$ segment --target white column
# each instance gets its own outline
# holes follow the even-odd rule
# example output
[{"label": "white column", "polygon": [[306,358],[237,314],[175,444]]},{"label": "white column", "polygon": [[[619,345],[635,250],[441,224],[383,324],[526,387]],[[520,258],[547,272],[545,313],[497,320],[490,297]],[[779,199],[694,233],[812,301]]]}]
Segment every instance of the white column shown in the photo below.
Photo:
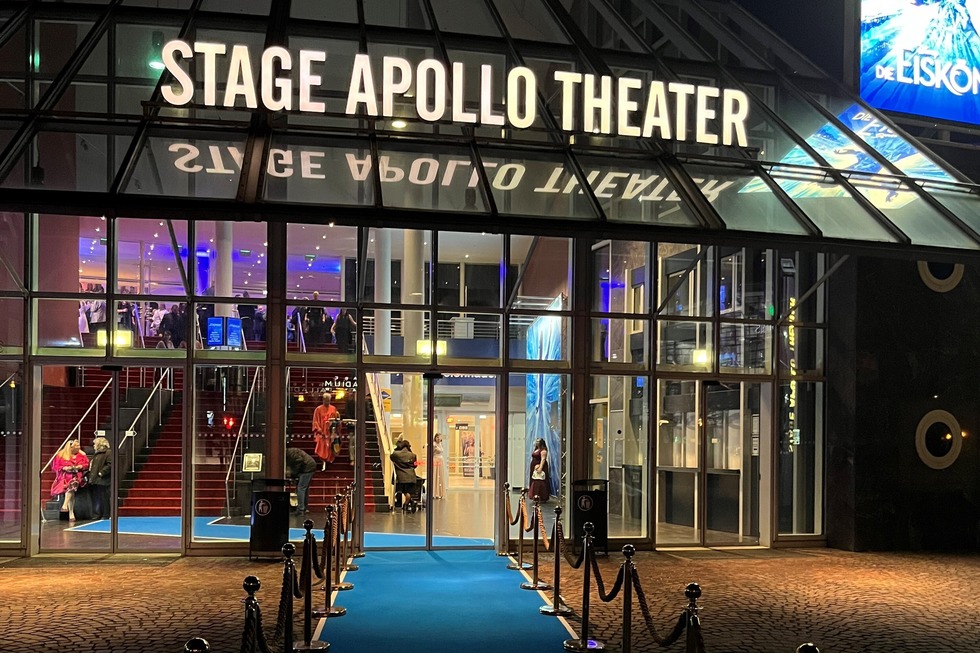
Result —
[{"label": "white column", "polygon": [[[375,231],[374,285],[375,301],[382,303],[387,303],[391,301],[391,237],[390,230],[382,228]],[[378,355],[391,355],[391,310],[375,310],[374,323],[374,353]]]},{"label": "white column", "polygon": [[[216,221],[215,256],[215,267],[211,274],[214,281],[215,296],[233,296],[232,279],[233,264],[232,257],[234,244],[233,231],[233,223],[228,221]],[[215,304],[215,316],[232,316],[235,306],[230,304]]]}]

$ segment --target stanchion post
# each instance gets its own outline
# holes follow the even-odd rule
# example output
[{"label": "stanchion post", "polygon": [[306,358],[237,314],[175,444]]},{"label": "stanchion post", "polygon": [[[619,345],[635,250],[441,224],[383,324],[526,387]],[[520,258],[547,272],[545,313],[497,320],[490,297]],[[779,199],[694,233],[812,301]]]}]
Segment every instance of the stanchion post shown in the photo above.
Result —
[{"label": "stanchion post", "polygon": [[310,651],[314,650],[321,651],[329,649],[329,643],[322,641],[313,641],[312,616],[312,580],[314,560],[313,556],[314,538],[312,531],[314,524],[312,520],[304,520],[303,527],[307,530],[304,542],[302,568],[306,570],[301,579],[304,602],[303,611],[304,622],[303,631],[303,643],[295,646],[293,650],[298,651]]},{"label": "stanchion post", "polygon": [[360,570],[358,566],[352,562],[353,546],[352,542],[353,526],[353,485],[348,485],[345,491],[345,503],[344,501],[345,517],[344,522],[345,526],[343,534],[344,538],[344,550],[345,568],[348,572]]},{"label": "stanchion post", "polygon": [[204,638],[194,637],[186,642],[184,648],[184,653],[209,653],[211,649],[209,644]]},{"label": "stanchion post", "polygon": [[551,589],[552,586],[540,580],[539,575],[539,531],[541,527],[541,520],[540,497],[534,496],[534,515],[532,520],[533,540],[532,550],[533,552],[532,559],[533,577],[531,583],[522,583],[520,588],[528,590],[538,590],[543,591]]},{"label": "stanchion post", "polygon": [[[517,561],[508,565],[507,568],[514,570],[525,570],[530,569],[531,565],[527,563],[523,562],[524,546],[524,524],[523,519],[519,519],[518,553],[518,557]],[[522,489],[519,504],[519,510],[522,517],[525,513],[526,507],[527,489]]]},{"label": "stanchion post", "polygon": [[797,647],[796,653],[820,653],[819,648],[815,644],[811,642],[807,642]]},{"label": "stanchion post", "polygon": [[688,605],[685,610],[687,614],[686,637],[685,653],[698,653],[697,638],[700,627],[698,612],[697,600],[701,597],[702,593],[700,586],[696,583],[689,583],[685,590],[685,595],[689,601]]},{"label": "stanchion post", "polygon": [[332,582],[333,557],[332,547],[335,506],[326,505],[327,519],[324,528],[324,545],[325,549],[324,580],[325,606],[323,610],[315,610],[312,615],[317,618],[344,616],[347,612],[346,607],[331,605],[333,591]]},{"label": "stanchion post", "polygon": [[633,590],[632,584],[634,564],[632,559],[636,552],[635,548],[632,544],[627,544],[622,548],[622,552],[626,559],[623,564],[623,622],[622,653],[631,653],[632,596]]},{"label": "stanchion post", "polygon": [[603,651],[606,645],[602,641],[589,639],[589,610],[591,583],[591,562],[594,526],[591,522],[585,522],[584,527],[583,549],[584,581],[583,579],[582,628],[580,638],[565,640],[563,644],[564,649],[570,651]]},{"label": "stanchion post", "polygon": [[286,606],[284,618],[285,622],[283,637],[283,649],[284,653],[288,653],[294,650],[293,638],[294,604],[294,589],[293,584],[295,577],[295,565],[292,558],[295,553],[295,547],[292,543],[286,542],[281,549],[284,556],[284,583],[287,587],[288,591],[283,593],[283,598],[286,602]]},{"label": "stanchion post", "polygon": [[341,545],[341,531],[345,528],[343,512],[343,498],[341,494],[335,494],[335,503],[337,519],[337,528],[335,532],[334,547],[335,556],[334,561],[334,589],[337,591],[347,591],[353,589],[353,584],[341,580],[342,559],[344,555]]},{"label": "stanchion post", "polygon": [[[516,552],[509,551],[510,539],[509,534],[510,522],[509,518],[506,530],[507,531],[503,539],[503,544],[502,549],[497,551],[497,556],[504,557],[508,557],[516,554]],[[505,515],[509,514],[510,486],[509,482],[505,482],[503,486],[503,494],[504,508],[501,513]]]},{"label": "stanchion post", "polygon": [[560,535],[562,507],[559,505],[555,507],[555,520],[554,561],[553,599],[551,605],[547,605],[539,607],[539,612],[544,615],[551,616],[565,616],[573,614],[573,610],[564,604],[560,592],[561,561],[563,557],[563,549],[562,551],[563,537]]}]

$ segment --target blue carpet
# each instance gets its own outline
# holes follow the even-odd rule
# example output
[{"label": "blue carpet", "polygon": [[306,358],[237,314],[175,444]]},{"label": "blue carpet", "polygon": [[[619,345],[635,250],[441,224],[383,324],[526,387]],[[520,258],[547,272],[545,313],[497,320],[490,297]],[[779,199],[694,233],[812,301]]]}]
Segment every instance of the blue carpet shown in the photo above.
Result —
[{"label": "blue carpet", "polygon": [[[181,522],[179,517],[119,517],[119,533],[126,535],[143,535],[167,537],[180,537]],[[249,540],[251,526],[216,523],[221,517],[194,517],[194,539],[245,542]],[[382,533],[366,532],[365,537],[365,548],[421,548],[425,546],[424,535]],[[493,546],[493,542],[489,539],[442,536],[434,536],[434,546],[457,547]],[[83,523],[67,530],[102,534],[110,533],[110,525],[108,519]],[[291,528],[288,533],[291,541],[301,541],[305,535],[305,530],[300,528]],[[314,533],[321,539],[322,529],[314,529]]]},{"label": "blue carpet", "polygon": [[538,608],[546,602],[539,593],[518,588],[525,578],[521,573],[506,569],[508,559],[499,557],[492,551],[387,551],[372,552],[358,561],[360,571],[346,574],[346,580],[355,584],[353,591],[339,592],[336,603],[347,608],[347,616],[326,620],[319,638],[330,643],[332,653],[414,653],[499,653],[503,651],[561,651],[563,641],[572,637],[559,620],[538,614]]}]

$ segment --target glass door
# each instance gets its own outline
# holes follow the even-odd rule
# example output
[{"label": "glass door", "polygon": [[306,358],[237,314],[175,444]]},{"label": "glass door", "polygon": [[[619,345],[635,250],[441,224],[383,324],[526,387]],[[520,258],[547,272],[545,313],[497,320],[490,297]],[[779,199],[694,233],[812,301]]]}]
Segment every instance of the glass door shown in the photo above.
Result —
[{"label": "glass door", "polygon": [[39,544],[42,551],[62,550],[118,552],[135,551],[178,551],[182,548],[181,528],[183,439],[182,368],[116,367],[46,365],[41,368],[42,400],[49,410],[42,412],[42,455],[44,464],[41,471],[42,515]]},{"label": "glass door", "polygon": [[[374,374],[373,383],[382,400],[372,403],[376,427],[368,430],[379,439],[378,461],[366,463],[381,470],[389,500],[389,511],[364,511],[364,544],[366,548],[402,548],[425,549],[493,546],[494,493],[496,474],[497,426],[497,378],[491,375],[443,375],[435,373],[385,373]],[[366,443],[366,455],[373,449]]]},{"label": "glass door", "polygon": [[657,490],[657,544],[661,546],[684,545],[714,546],[727,545],[758,545],[764,525],[760,509],[762,494],[769,485],[768,456],[770,383],[669,380],[661,380],[658,385]]}]

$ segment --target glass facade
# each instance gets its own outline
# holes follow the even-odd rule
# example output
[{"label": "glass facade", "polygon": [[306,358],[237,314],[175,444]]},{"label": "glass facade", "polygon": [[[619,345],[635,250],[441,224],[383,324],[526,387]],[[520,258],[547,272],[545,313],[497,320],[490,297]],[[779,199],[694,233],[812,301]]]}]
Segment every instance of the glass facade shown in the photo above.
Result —
[{"label": "glass facade", "polygon": [[[30,551],[243,550],[248,542],[252,492],[277,489],[261,479],[284,479],[298,510],[320,511],[352,488],[365,547],[491,547],[517,535],[498,499],[528,487],[539,441],[548,449],[546,520],[560,504],[571,521],[575,480],[607,481],[610,536],[651,545],[756,545],[823,536],[826,341],[831,304],[823,283],[842,252],[888,249],[954,255],[980,248],[977,189],[891,126],[871,137],[859,127],[874,112],[842,93],[818,93],[806,79],[789,79],[754,27],[696,3],[571,1],[431,0],[270,3],[202,1],[159,10],[142,1],[72,5],[34,3],[0,17],[0,249],[0,548]],[[85,479],[77,490],[61,487],[57,471],[74,442],[112,465],[105,484]],[[398,491],[393,458],[407,439],[417,460],[415,489]],[[426,504],[423,515],[396,510],[407,500]],[[154,519],[150,536],[133,526]]]}]

